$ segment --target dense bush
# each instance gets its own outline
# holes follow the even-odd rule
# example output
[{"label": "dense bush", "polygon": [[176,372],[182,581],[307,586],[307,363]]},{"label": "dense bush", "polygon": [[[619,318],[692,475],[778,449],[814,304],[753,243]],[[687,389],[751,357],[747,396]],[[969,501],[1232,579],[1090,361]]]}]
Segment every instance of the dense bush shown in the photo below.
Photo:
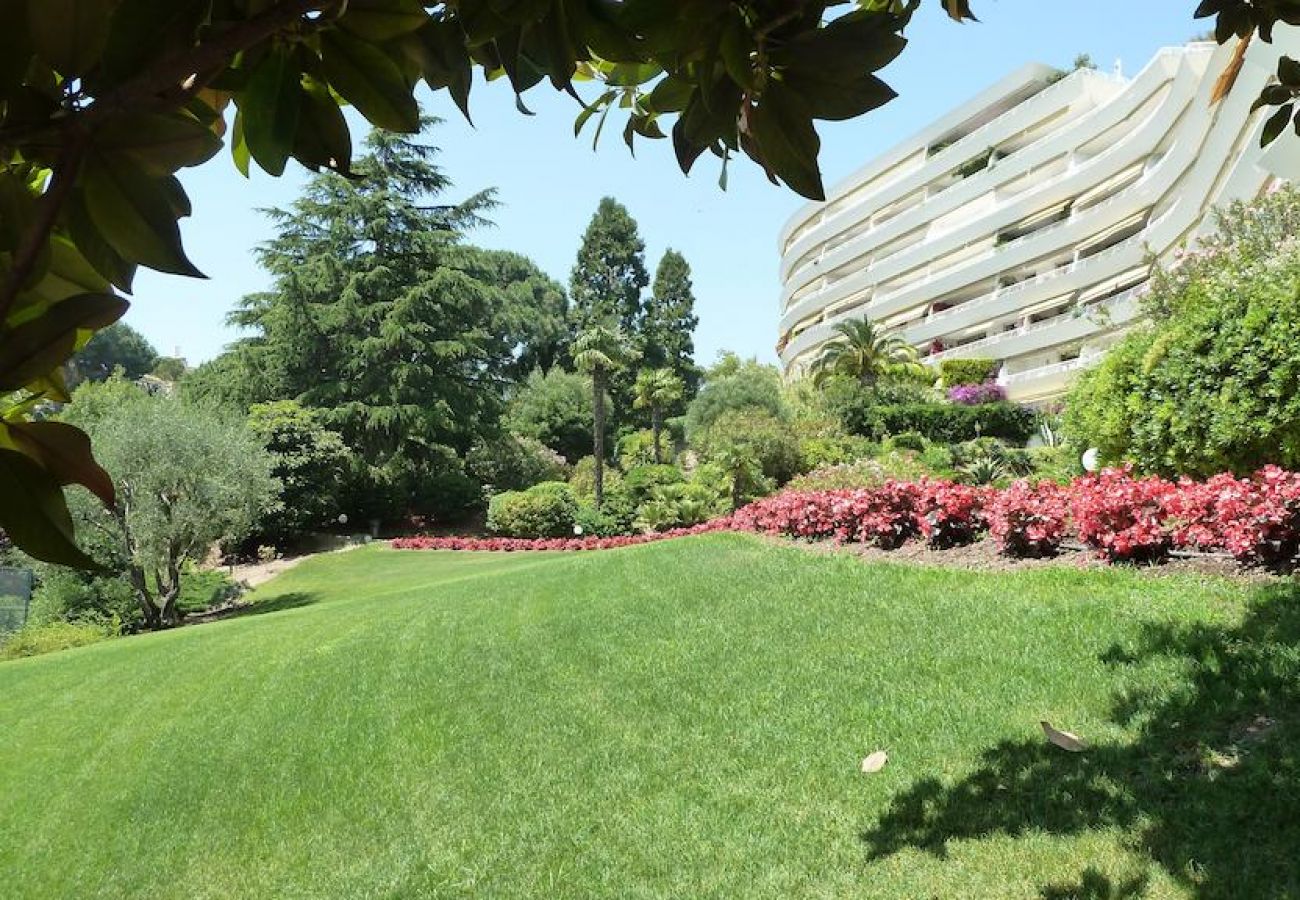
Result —
[{"label": "dense bush", "polygon": [[994,379],[1000,367],[999,360],[982,358],[970,358],[968,359],[950,359],[941,361],[939,365],[940,381],[943,388],[949,389],[962,385],[981,385]]},{"label": "dense bush", "polygon": [[514,538],[541,538],[562,537],[572,535],[579,509],[578,503],[569,485],[562,482],[543,482],[524,491],[503,492],[492,497],[488,507],[487,526],[492,533]]},{"label": "dense bush", "polygon": [[727,494],[712,488],[706,484],[696,481],[663,485],[654,489],[650,497],[639,508],[636,521],[637,529],[643,531],[663,531],[700,524],[722,515],[727,511]]},{"label": "dense bush", "polygon": [[1036,429],[1033,413],[1028,409],[1008,403],[991,403],[972,406],[962,406],[945,403],[920,403],[899,405],[863,407],[855,410],[848,427],[855,433],[876,439],[892,434],[917,431],[931,441],[943,443],[956,443],[984,436],[1000,438],[1013,443],[1024,444]]},{"label": "dense bush", "polygon": [[466,454],[466,467],[469,475],[494,491],[521,490],[540,482],[566,480],[570,472],[565,458],[535,438],[506,433],[493,440],[477,444]]},{"label": "dense bush", "polygon": [[696,526],[657,533],[629,534],[607,537],[585,537],[525,539],[508,538],[438,537],[422,536],[394,539],[391,544],[394,549],[427,550],[453,550],[507,552],[550,551],[588,551],[612,549],[732,529],[730,517],[713,520]]},{"label": "dense bush", "polygon": [[251,406],[247,426],[273,457],[272,475],[281,482],[280,504],[263,517],[254,540],[259,543],[285,541],[309,531],[324,529],[334,525],[343,509],[344,490],[351,454],[338,433],[325,427],[320,412],[306,408],[296,401],[284,400]]},{"label": "dense bush", "polygon": [[1139,471],[1170,475],[1206,476],[1225,471],[1244,474],[1270,463],[1292,468],[1300,464],[1300,280],[1300,239],[1282,227],[1300,218],[1300,195],[1290,188],[1281,194],[1289,206],[1279,208],[1276,195],[1253,209],[1239,208],[1224,218],[1220,237],[1205,252],[1186,258],[1177,270],[1158,276],[1145,300],[1151,323],[1129,332],[1096,368],[1082,376],[1070,396],[1065,419],[1068,435],[1078,447],[1096,446],[1106,462],[1131,461]]},{"label": "dense bush", "polygon": [[820,467],[851,463],[857,460],[877,455],[881,449],[879,444],[857,435],[831,433],[801,437],[799,443],[800,467],[802,471],[808,472]]}]

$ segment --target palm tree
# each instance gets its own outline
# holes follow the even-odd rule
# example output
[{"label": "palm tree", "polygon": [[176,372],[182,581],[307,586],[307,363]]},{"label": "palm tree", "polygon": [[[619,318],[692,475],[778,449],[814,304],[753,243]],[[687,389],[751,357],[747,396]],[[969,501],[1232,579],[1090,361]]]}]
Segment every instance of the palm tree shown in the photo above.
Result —
[{"label": "palm tree", "polygon": [[573,359],[578,370],[589,375],[592,383],[593,404],[594,486],[596,507],[602,505],[605,453],[604,443],[606,414],[605,401],[610,375],[630,363],[635,355],[624,333],[617,327],[598,324],[577,333],[572,346]]},{"label": "palm tree", "polygon": [[634,387],[634,407],[638,409],[649,408],[651,415],[654,460],[656,464],[662,463],[661,438],[664,408],[682,399],[685,385],[671,368],[642,369],[637,376]]},{"label": "palm tree", "polygon": [[872,385],[885,377],[923,374],[924,368],[919,361],[916,349],[896,334],[883,334],[868,318],[838,322],[834,329],[837,336],[827,343],[811,367],[816,382],[820,383],[829,376],[844,375],[855,378],[863,387]]}]

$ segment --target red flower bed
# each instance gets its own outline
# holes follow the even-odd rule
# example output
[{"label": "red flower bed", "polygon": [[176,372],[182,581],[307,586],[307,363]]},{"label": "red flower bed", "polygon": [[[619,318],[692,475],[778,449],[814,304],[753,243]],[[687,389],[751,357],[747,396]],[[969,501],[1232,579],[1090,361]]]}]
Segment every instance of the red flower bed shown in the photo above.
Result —
[{"label": "red flower bed", "polygon": [[896,547],[918,532],[916,512],[921,485],[902,482],[887,482],[878,488],[820,492],[788,492],[759,500],[738,511],[732,519],[736,529],[808,539],[833,539],[843,542],[873,543],[888,549]]},{"label": "red flower bed", "polygon": [[988,527],[986,508],[997,492],[993,489],[942,481],[924,481],[919,486],[919,495],[916,501],[915,517],[918,528],[931,546],[939,548],[956,546],[972,542],[978,534]]},{"label": "red flower bed", "polygon": [[1026,481],[1017,481],[1004,490],[994,492],[987,511],[990,531],[1001,552],[1009,556],[1038,557],[1053,555],[1058,551],[1065,536],[1070,514],[1069,494],[1059,484],[1044,482],[1034,485]]},{"label": "red flower bed", "polygon": [[1300,548],[1300,475],[1269,465],[1247,480],[1225,473],[1200,483],[1183,478],[1164,500],[1164,511],[1174,544],[1181,548],[1196,550],[1225,550],[1240,561],[1274,565],[1293,559]]},{"label": "red flower bed", "polygon": [[1225,474],[1203,481],[1135,478],[1128,469],[1111,469],[1078,479],[1066,488],[1046,481],[1036,485],[1021,480],[1002,490],[939,481],[889,482],[871,489],[781,493],[752,503],[736,513],[698,526],[645,535],[535,539],[443,537],[400,538],[391,542],[394,548],[497,551],[602,550],[721,530],[744,531],[812,540],[869,543],[891,550],[918,534],[937,548],[973,541],[987,527],[1001,552],[1013,556],[1041,556],[1056,553],[1066,537],[1072,535],[1110,561],[1158,559],[1172,549],[1230,553],[1240,561],[1275,565],[1294,561],[1300,551],[1300,474],[1269,466],[1247,479]]},{"label": "red flower bed", "polygon": [[1163,556],[1172,545],[1171,533],[1164,527],[1164,506],[1177,486],[1161,478],[1134,478],[1127,468],[1104,470],[1097,474],[1076,479],[1070,486],[1071,510],[1077,535],[1081,541],[1111,560],[1149,560]]},{"label": "red flower bed", "polygon": [[543,538],[539,539],[417,536],[393,539],[389,544],[395,549],[491,551],[503,552],[540,551],[578,551],[611,549],[715,531],[732,530],[730,517],[723,517],[699,525],[654,533],[608,537]]}]

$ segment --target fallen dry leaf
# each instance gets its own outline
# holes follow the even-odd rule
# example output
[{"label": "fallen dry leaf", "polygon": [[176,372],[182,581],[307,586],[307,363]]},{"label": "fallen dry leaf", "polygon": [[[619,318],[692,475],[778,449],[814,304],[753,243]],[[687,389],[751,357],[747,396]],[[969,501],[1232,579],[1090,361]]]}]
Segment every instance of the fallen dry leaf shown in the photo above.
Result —
[{"label": "fallen dry leaf", "polygon": [[872,774],[880,772],[886,764],[888,759],[888,755],[886,751],[880,750],[872,753],[863,759],[861,765],[862,772],[866,774]]},{"label": "fallen dry leaf", "polygon": [[1073,733],[1057,729],[1045,720],[1040,723],[1048,741],[1058,747],[1070,752],[1081,752],[1088,746],[1083,740]]}]

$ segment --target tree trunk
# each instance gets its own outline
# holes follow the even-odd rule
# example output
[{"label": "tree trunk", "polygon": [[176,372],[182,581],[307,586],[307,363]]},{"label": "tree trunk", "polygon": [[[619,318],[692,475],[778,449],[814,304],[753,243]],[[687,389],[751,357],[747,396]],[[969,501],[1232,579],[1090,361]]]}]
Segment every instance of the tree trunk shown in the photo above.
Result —
[{"label": "tree trunk", "polygon": [[658,404],[651,406],[651,419],[653,438],[653,451],[655,464],[662,464],[661,443],[662,417],[662,412]]},{"label": "tree trunk", "polygon": [[738,511],[741,507],[743,503],[743,485],[741,473],[737,472],[733,474],[732,482],[731,499],[733,512]]},{"label": "tree trunk", "polygon": [[600,508],[603,502],[604,490],[605,434],[605,419],[606,415],[605,404],[604,373],[598,369],[592,372],[593,396],[593,436],[594,458],[594,490],[596,507]]},{"label": "tree trunk", "polygon": [[127,572],[138,602],[146,629],[153,631],[159,630],[162,626],[160,611],[154,601],[148,586],[146,575],[140,566],[131,563],[127,568]]}]

